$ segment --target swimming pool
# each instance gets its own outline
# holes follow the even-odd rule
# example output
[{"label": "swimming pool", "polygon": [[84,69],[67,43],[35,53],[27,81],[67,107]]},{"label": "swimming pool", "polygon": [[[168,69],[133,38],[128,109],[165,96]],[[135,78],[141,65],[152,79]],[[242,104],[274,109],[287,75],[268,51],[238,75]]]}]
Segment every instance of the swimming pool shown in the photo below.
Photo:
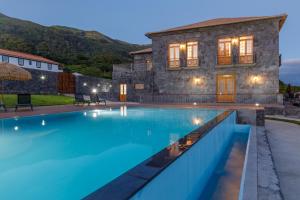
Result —
[{"label": "swimming pool", "polygon": [[224,111],[219,110],[158,108],[133,108],[121,107],[120,109],[98,110],[29,117],[0,120],[0,199],[43,199],[77,199],[82,198],[108,183],[128,170],[172,144],[200,126],[213,119]]}]

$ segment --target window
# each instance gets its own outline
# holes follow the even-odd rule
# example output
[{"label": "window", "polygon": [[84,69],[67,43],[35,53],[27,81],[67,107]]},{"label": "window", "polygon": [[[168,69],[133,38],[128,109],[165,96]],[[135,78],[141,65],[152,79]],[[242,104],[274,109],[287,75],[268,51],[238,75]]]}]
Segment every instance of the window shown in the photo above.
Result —
[{"label": "window", "polygon": [[135,84],[135,89],[138,90],[143,90],[144,88],[144,84]]},{"label": "window", "polygon": [[146,59],[146,69],[147,71],[151,71],[153,66],[152,63],[151,59]]},{"label": "window", "polygon": [[168,63],[170,68],[175,68],[180,67],[180,44],[170,44],[169,47],[169,63]]},{"label": "window", "polygon": [[254,62],[253,55],[253,36],[243,36],[245,37],[240,37],[239,44],[239,63],[244,64],[250,64]]},{"label": "window", "polygon": [[29,62],[29,65],[32,65],[32,60],[27,61]]},{"label": "window", "polygon": [[187,66],[190,67],[198,66],[198,42],[188,42],[187,45]]},{"label": "window", "polygon": [[8,56],[4,56],[3,54],[2,58],[2,62],[7,63],[9,63],[9,57]]},{"label": "window", "polygon": [[36,66],[37,68],[41,68],[41,62],[37,61],[36,62]]},{"label": "window", "polygon": [[52,64],[49,64],[48,62],[47,67],[48,65],[48,70],[52,70]]},{"label": "window", "polygon": [[18,65],[23,66],[24,66],[24,59],[20,58],[18,58]]},{"label": "window", "polygon": [[232,60],[231,43],[231,38],[227,38],[223,39],[219,39],[218,42],[218,64],[221,65],[225,65],[232,64]]}]

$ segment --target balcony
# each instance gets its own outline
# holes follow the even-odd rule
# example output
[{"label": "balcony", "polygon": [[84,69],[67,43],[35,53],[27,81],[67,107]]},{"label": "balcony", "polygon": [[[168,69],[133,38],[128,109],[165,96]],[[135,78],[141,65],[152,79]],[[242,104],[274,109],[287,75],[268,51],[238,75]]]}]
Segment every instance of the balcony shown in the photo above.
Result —
[{"label": "balcony", "polygon": [[180,60],[179,59],[177,60],[169,60],[168,64],[169,62],[169,68],[176,68],[180,67]]},{"label": "balcony", "polygon": [[254,55],[252,54],[248,55],[242,55],[244,56],[240,55],[239,58],[239,64],[253,64],[254,62]]},{"label": "balcony", "polygon": [[199,64],[198,59],[187,59],[187,66],[190,67],[195,67],[199,66]]},{"label": "balcony", "polygon": [[231,65],[232,63],[232,56],[218,56],[218,65]]}]

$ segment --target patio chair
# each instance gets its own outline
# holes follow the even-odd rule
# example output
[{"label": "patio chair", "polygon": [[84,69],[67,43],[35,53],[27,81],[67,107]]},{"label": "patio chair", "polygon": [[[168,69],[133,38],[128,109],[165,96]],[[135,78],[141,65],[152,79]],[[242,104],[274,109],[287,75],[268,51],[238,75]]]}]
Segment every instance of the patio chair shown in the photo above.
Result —
[{"label": "patio chair", "polygon": [[0,101],[0,108],[3,108],[6,113],[7,111],[7,109],[4,103]]},{"label": "patio chair", "polygon": [[90,95],[91,102],[93,103],[100,104],[102,101],[105,105],[106,107],[106,100],[101,98],[97,95]]},{"label": "patio chair", "polygon": [[92,101],[88,100],[85,99],[83,94],[75,94],[75,99],[74,104],[76,105],[83,104],[87,103],[89,106],[91,102]]},{"label": "patio chair", "polygon": [[31,94],[18,94],[17,97],[17,103],[15,107],[15,111],[17,111],[19,107],[30,107],[33,112],[33,106],[31,102]]}]

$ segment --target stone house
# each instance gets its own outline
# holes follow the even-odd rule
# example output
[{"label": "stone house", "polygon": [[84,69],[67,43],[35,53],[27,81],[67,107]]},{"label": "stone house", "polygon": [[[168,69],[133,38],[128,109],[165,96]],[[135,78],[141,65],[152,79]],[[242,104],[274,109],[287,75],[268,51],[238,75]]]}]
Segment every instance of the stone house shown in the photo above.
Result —
[{"label": "stone house", "polygon": [[113,72],[113,87],[114,96],[122,101],[181,103],[197,102],[202,103],[259,103],[269,104],[282,103],[282,97],[279,93],[279,68],[281,64],[281,56],[279,52],[279,33],[287,17],[286,14],[274,16],[230,18],[220,18],[156,32],[145,33],[152,41],[152,48],[133,52],[133,63],[125,65],[114,65]]}]

